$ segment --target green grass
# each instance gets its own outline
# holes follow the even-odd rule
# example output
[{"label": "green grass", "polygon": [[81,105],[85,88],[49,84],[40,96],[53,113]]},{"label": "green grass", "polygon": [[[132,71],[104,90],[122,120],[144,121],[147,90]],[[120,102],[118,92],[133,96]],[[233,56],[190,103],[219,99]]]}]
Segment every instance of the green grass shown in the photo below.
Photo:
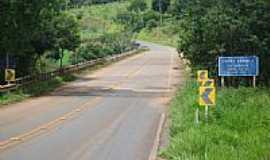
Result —
[{"label": "green grass", "polygon": [[175,35],[171,35],[171,36],[162,32],[160,28],[158,27],[156,28],[155,28],[150,31],[146,29],[142,29],[137,35],[137,39],[140,40],[156,43],[169,46],[176,47],[177,45],[177,39]]},{"label": "green grass", "polygon": [[2,104],[3,105],[4,105],[21,101],[26,99],[30,97],[40,96],[44,94],[48,93],[59,87],[67,82],[68,82],[72,81],[76,79],[75,77],[71,75],[67,75],[67,76],[60,77],[56,77],[55,79],[47,81],[43,81],[35,83],[19,89],[15,91],[13,91],[9,93],[1,94],[0,97],[0,108]]},{"label": "green grass", "polygon": [[104,4],[98,5],[88,6],[84,6],[80,8],[74,9],[69,10],[69,12],[75,15],[80,18],[79,23],[81,27],[81,34],[82,40],[89,38],[94,38],[99,36],[105,33],[111,33],[118,32],[122,30],[123,30],[123,26],[114,22],[114,19],[119,11],[126,10],[127,7],[129,3],[127,2],[115,2],[113,3]]},{"label": "green grass", "polygon": [[149,29],[145,28],[140,31],[136,36],[137,39],[150,42],[156,43],[169,46],[176,47],[177,47],[178,35],[176,27],[177,25],[172,23],[168,21],[161,26],[159,26],[155,28]]},{"label": "green grass", "polygon": [[217,108],[212,108],[208,124],[205,123],[203,117],[203,107],[200,111],[202,120],[200,125],[196,125],[194,122],[194,112],[197,105],[197,88],[196,83],[193,81],[187,83],[184,89],[178,93],[176,97],[171,104],[170,117],[171,122],[170,127],[170,144],[168,148],[162,151],[161,155],[168,160],[270,160],[270,89],[265,89],[239,88],[237,89],[229,88],[218,91],[218,101]]}]

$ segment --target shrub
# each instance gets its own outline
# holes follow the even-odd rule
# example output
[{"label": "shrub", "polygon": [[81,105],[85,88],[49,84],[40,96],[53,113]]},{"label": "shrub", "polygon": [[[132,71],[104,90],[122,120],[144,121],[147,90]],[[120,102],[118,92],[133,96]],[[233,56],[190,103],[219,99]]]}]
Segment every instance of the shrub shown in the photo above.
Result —
[{"label": "shrub", "polygon": [[137,12],[144,11],[147,9],[147,2],[146,4],[145,0],[133,0],[128,8],[129,11],[133,11]]},{"label": "shrub", "polygon": [[152,8],[153,10],[158,12],[165,13],[168,9],[170,5],[170,0],[153,0],[152,3]]},{"label": "shrub", "polygon": [[102,58],[106,56],[117,54],[119,54],[126,51],[131,49],[132,47],[131,35],[127,33],[107,33],[97,38],[89,39],[85,40],[76,53],[73,54],[71,59],[73,64],[77,62],[93,60],[93,59]]}]

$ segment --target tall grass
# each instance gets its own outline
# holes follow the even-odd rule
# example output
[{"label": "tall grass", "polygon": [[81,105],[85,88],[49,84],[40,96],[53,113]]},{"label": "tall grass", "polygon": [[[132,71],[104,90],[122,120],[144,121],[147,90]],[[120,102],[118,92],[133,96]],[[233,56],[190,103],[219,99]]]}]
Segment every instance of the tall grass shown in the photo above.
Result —
[{"label": "tall grass", "polygon": [[[169,160],[270,160],[270,89],[263,89],[241,88],[235,89],[231,88],[223,89],[218,91],[218,102],[217,107],[211,109],[210,119],[208,123],[203,122],[203,113],[201,116],[201,124],[197,125],[194,122],[194,111],[197,106],[197,88],[196,83],[194,81],[187,83],[187,84],[184,90],[180,91],[172,103],[170,114],[171,123],[170,130],[170,145],[166,150],[162,151],[162,156]],[[202,113],[204,108],[200,108]]]}]

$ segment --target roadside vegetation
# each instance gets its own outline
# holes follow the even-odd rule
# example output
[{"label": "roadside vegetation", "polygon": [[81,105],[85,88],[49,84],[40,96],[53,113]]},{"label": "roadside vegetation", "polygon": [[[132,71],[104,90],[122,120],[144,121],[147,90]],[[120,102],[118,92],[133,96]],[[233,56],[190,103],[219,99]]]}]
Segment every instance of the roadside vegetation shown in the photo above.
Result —
[{"label": "roadside vegetation", "polygon": [[270,128],[270,121],[269,117],[270,111],[270,90],[267,88],[263,88],[257,89],[241,87],[237,89],[233,88],[226,88],[218,91],[218,102],[216,108],[211,108],[209,121],[207,124],[204,119],[204,108],[201,106],[201,123],[196,126],[194,118],[195,108],[199,107],[197,101],[198,87],[195,81],[191,81],[186,84],[184,88],[180,91],[172,102],[170,110],[170,144],[168,148],[161,153],[162,157],[164,157],[168,160],[256,160],[266,160],[270,158],[270,138],[269,134]]},{"label": "roadside vegetation", "polygon": [[133,49],[132,40],[132,34],[128,32],[119,24],[114,23],[113,19],[117,14],[119,10],[123,10],[127,5],[126,3],[122,3],[114,2],[116,3],[111,3],[104,5],[84,6],[80,8],[75,8],[68,11],[78,17],[81,28],[81,44],[77,51],[71,54],[71,61],[74,63],[100,58],[110,55],[119,54],[127,51]]},{"label": "roadside vegetation", "polygon": [[[0,66],[0,84],[5,84],[4,79],[4,70],[6,67],[6,55],[9,54],[10,68],[15,68],[17,77],[53,71],[69,65],[104,57],[106,56],[118,54],[131,50],[135,47],[132,40],[132,34],[125,31],[123,27],[119,24],[114,23],[114,18],[120,10],[127,7],[127,3],[123,2],[108,3],[113,1],[105,1],[101,3],[97,2],[91,4],[86,1],[72,1],[68,3],[64,0],[51,1],[41,1],[37,4],[33,2],[6,1],[0,2],[3,13],[6,17],[0,17],[1,21],[7,22],[0,24]],[[19,89],[13,92],[0,94],[0,104],[7,104],[23,100],[29,97],[38,96],[51,91],[60,86],[66,82],[66,77],[74,77],[71,75],[67,75],[55,79],[44,82],[38,82]],[[20,14],[27,11],[30,14]],[[37,19],[35,15],[39,13],[40,14]],[[45,5],[49,2],[52,5]],[[21,31],[17,31],[19,27]]]},{"label": "roadside vegetation", "polygon": [[[191,68],[195,70],[199,68],[208,69],[213,76],[217,76],[217,68],[216,61],[219,56],[232,56],[255,55],[260,58],[260,75],[258,79],[262,85],[268,84],[270,75],[269,59],[270,57],[269,53],[270,41],[270,21],[268,20],[270,17],[270,4],[268,0],[243,0],[237,1],[209,0],[205,1],[201,0],[197,1],[193,1],[177,0],[174,5],[173,15],[179,20],[179,33],[178,50],[183,53],[184,57],[190,61]],[[238,78],[232,78],[227,81],[233,84],[240,82]],[[241,83],[247,83],[244,79],[240,79]]]},{"label": "roadside vegetation", "polygon": [[169,13],[170,5],[170,0],[160,0],[162,8],[159,9],[159,0],[130,0],[126,9],[122,10],[118,14],[115,22],[124,26],[125,30],[129,30],[130,32],[134,33],[134,38],[136,39],[148,41],[176,47],[177,43],[178,35],[177,22],[173,16]]},{"label": "roadside vegetation", "polygon": [[[270,39],[270,23],[268,19],[270,18],[270,4],[268,0],[243,0],[237,1],[209,0],[205,1],[201,0],[196,1],[176,0],[131,0],[127,10],[122,10],[117,17],[116,22],[125,26],[126,30],[129,30],[135,34],[135,38],[159,43],[176,47],[179,53],[183,55],[190,63],[190,67],[195,71],[199,68],[209,69],[212,76],[216,76],[216,61],[219,56],[257,55],[260,59],[260,65],[261,73],[258,79],[262,85],[267,85],[270,81],[269,53]],[[227,83],[234,84],[240,82],[246,84],[246,80],[235,78],[231,78]]]},{"label": "roadside vegetation", "polygon": [[132,34],[125,32],[120,25],[112,23],[113,19],[117,12],[123,8],[126,4],[112,1],[78,1],[55,0],[51,1],[40,1],[36,3],[33,1],[26,2],[12,1],[0,1],[1,13],[0,21],[5,22],[0,24],[0,60],[0,84],[4,84],[4,70],[7,66],[6,61],[7,54],[9,58],[9,68],[15,68],[17,77],[55,70],[68,65],[104,57],[104,56],[122,53],[133,48],[132,38]]}]

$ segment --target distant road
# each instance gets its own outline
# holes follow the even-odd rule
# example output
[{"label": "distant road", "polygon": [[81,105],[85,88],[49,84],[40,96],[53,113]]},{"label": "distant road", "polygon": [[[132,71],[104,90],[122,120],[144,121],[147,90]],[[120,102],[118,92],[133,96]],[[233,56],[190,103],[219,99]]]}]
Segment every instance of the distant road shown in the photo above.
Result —
[{"label": "distant road", "polygon": [[126,59],[106,67],[88,75],[83,75],[80,79],[62,87],[49,95],[32,99],[0,109],[0,145],[2,145],[0,152],[0,160],[148,160],[153,147],[161,116],[165,112],[168,101],[177,85],[176,85],[181,77],[179,65],[178,56],[175,49],[150,43],[139,42],[150,48],[150,51]]}]

